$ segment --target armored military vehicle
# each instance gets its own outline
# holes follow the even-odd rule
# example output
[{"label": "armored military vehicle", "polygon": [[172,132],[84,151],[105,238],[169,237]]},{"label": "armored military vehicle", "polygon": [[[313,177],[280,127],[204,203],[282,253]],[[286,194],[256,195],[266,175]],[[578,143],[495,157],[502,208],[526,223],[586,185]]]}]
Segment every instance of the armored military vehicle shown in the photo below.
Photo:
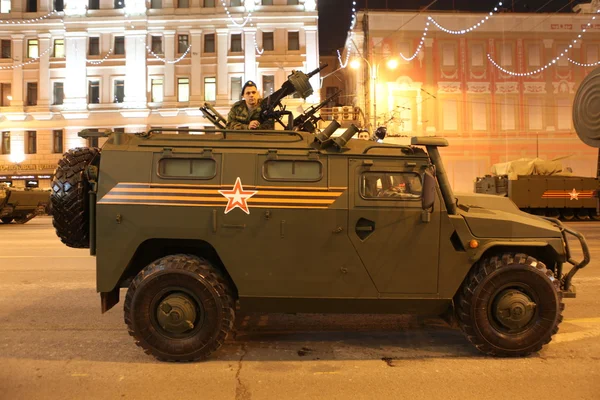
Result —
[{"label": "armored military vehicle", "polygon": [[5,224],[10,224],[13,220],[17,223],[22,224],[41,214],[47,213],[50,202],[50,192],[46,190],[36,189],[23,189],[11,188],[4,184],[0,184],[0,221]]},{"label": "armored military vehicle", "polygon": [[[352,139],[359,129],[353,126],[340,136],[332,137],[335,125],[321,132],[212,130],[205,132],[155,130],[137,134],[112,133],[102,149],[81,148],[68,151],[57,167],[53,183],[53,219],[57,234],[68,247],[89,248],[96,261],[102,312],[108,311],[120,301],[120,288],[128,288],[124,301],[125,324],[139,346],[160,360],[181,361],[204,359],[220,347],[233,326],[236,310],[267,312],[346,313],[410,313],[455,316],[469,341],[483,353],[498,356],[523,356],[539,350],[554,336],[562,319],[563,297],[574,297],[573,275],[589,263],[590,255],[584,237],[555,219],[537,217],[520,211],[508,198],[474,194],[454,195],[438,150],[449,143],[443,138],[413,138],[409,147]],[[582,247],[584,256],[579,262],[571,257],[573,242]]]}]

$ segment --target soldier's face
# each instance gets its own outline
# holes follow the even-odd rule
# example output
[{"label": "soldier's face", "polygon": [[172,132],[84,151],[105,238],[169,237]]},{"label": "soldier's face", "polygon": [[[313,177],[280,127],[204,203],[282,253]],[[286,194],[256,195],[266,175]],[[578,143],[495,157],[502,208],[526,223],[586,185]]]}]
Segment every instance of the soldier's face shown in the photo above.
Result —
[{"label": "soldier's face", "polygon": [[257,103],[258,99],[258,95],[257,88],[252,86],[247,86],[243,94],[243,97],[246,102],[247,105],[251,106],[255,106]]}]

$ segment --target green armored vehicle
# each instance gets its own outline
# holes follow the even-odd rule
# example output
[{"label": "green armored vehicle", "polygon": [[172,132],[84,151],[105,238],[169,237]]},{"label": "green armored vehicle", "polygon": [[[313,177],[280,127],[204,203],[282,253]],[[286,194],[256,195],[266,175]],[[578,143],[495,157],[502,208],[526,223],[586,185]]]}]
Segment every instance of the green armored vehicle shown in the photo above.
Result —
[{"label": "green armored vehicle", "polygon": [[50,192],[46,190],[36,189],[23,189],[11,188],[4,184],[0,184],[0,221],[5,224],[9,224],[13,221],[22,224],[27,222],[36,216],[42,214],[47,213],[50,202]]},{"label": "green armored vehicle", "polygon": [[[359,129],[353,126],[340,136],[333,135],[334,126],[316,134],[299,131],[189,131],[131,134],[113,133],[101,150],[88,148],[70,150],[59,163],[53,183],[53,216],[57,234],[68,247],[89,248],[97,263],[97,285],[103,313],[119,303],[120,288],[128,288],[124,303],[125,324],[139,346],[160,360],[181,361],[204,359],[220,347],[233,327],[237,304],[243,311],[326,313],[408,313],[455,316],[469,341],[485,354],[500,356],[522,356],[540,350],[555,334],[562,319],[563,297],[575,297],[572,276],[589,262],[590,255],[584,238],[555,219],[538,217],[520,211],[508,198],[475,194],[455,195],[450,187],[438,149],[448,144],[444,138],[413,138],[411,147],[351,139]],[[583,247],[584,260],[577,261],[572,258],[567,236]]]}]

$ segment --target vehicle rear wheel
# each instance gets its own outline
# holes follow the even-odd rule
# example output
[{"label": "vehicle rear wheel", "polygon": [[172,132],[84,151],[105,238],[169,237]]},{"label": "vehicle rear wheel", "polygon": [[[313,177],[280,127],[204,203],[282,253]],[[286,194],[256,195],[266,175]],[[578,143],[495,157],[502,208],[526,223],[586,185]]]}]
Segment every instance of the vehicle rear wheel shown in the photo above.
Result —
[{"label": "vehicle rear wheel", "polygon": [[498,356],[524,356],[540,350],[542,346],[550,342],[552,337],[558,330],[558,326],[562,320],[562,311],[564,307],[558,281],[543,263],[525,254],[504,254],[481,260],[465,281],[455,301],[459,323],[468,340],[479,350],[487,355]]},{"label": "vehicle rear wheel", "polygon": [[584,221],[586,220],[590,220],[590,217],[587,209],[582,208],[582,209],[577,210],[576,215],[577,219],[580,220]]},{"label": "vehicle rear wheel", "polygon": [[0,218],[1,222],[5,224],[10,224],[13,220],[13,218],[11,217],[2,217],[4,218]]},{"label": "vehicle rear wheel", "polygon": [[234,298],[230,286],[214,267],[206,260],[191,255],[179,254],[164,257],[155,261],[142,270],[133,280],[127,293],[124,306],[124,318],[129,330],[129,334],[135,338],[137,345],[143,348],[146,353],[165,361],[193,361],[207,358],[212,353],[221,347],[234,322]]},{"label": "vehicle rear wheel", "polygon": [[68,151],[59,162],[51,186],[52,190],[50,196],[53,220],[53,225],[56,230],[57,235],[63,243],[70,247],[79,248],[89,248],[89,207],[88,200],[89,184],[85,174],[86,167],[91,163],[98,167],[100,160],[100,151],[96,148],[76,148]]},{"label": "vehicle rear wheel", "polygon": [[561,212],[562,219],[569,221],[573,220],[575,216],[574,212],[572,209],[564,208]]}]

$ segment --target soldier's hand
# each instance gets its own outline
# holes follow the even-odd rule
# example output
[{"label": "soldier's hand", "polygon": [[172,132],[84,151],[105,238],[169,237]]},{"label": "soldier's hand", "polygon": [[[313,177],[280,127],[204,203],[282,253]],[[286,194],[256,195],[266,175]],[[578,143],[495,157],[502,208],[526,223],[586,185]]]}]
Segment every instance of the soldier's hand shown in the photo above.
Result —
[{"label": "soldier's hand", "polygon": [[257,129],[260,125],[259,121],[255,120],[251,120],[249,124],[249,129]]}]

